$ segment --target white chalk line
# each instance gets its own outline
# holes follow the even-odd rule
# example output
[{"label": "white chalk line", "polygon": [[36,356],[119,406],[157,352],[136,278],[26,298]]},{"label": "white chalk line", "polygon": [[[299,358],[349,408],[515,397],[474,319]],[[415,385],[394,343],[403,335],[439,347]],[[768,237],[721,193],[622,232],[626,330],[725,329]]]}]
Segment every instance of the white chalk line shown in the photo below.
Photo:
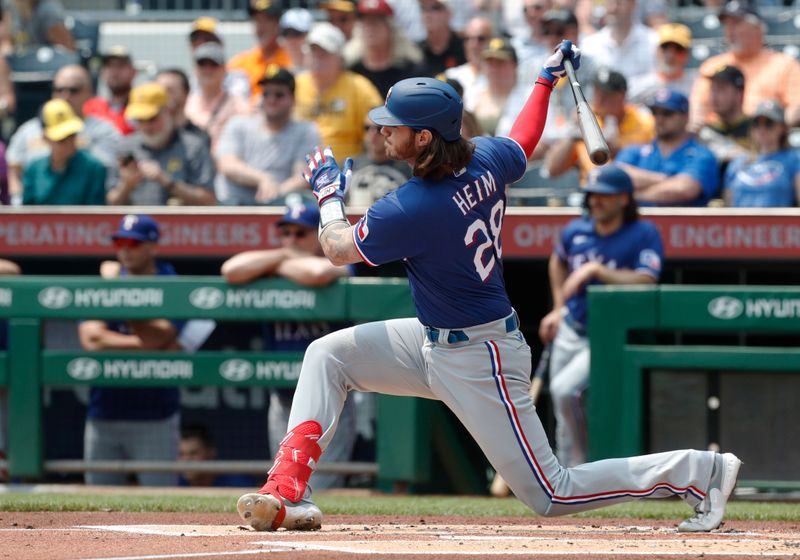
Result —
[{"label": "white chalk line", "polygon": [[[659,529],[657,539],[637,539],[637,550],[620,550],[618,545],[608,542],[601,538],[544,536],[454,534],[441,531],[433,531],[429,528],[421,532],[435,537],[437,541],[491,542],[495,543],[505,541],[540,543],[558,541],[581,544],[590,543],[604,548],[600,550],[589,550],[581,549],[580,553],[589,556],[643,556],[656,552],[660,555],[672,557],[693,557],[701,553],[708,556],[773,557],[784,557],[793,555],[791,551],[750,551],[738,553],[734,550],[711,551],[706,549],[716,541],[722,542],[733,540],[744,544],[765,543],[766,534],[753,532],[725,532],[705,534],[693,542],[696,546],[689,550],[681,551],[653,550],[662,547],[676,546],[680,541],[675,538],[664,538],[665,532]],[[420,550],[418,541],[396,541],[390,550],[381,550],[373,540],[344,541],[334,544],[324,542],[279,540],[267,540],[249,543],[266,547],[261,549],[233,552],[168,554],[118,557],[106,558],[102,560],[149,560],[229,556],[237,554],[247,555],[270,552],[324,551],[355,555],[426,555],[434,556],[449,555],[472,556],[484,555],[493,556],[521,556],[526,555],[557,556],[572,553],[562,547],[556,550],[540,550],[535,547],[522,550],[465,550],[460,548],[435,550]],[[219,532],[203,532],[204,526],[165,526],[162,530],[151,526],[102,525],[98,526],[79,526],[86,530],[98,530],[166,536],[199,536],[264,535],[260,533],[242,531],[235,527]],[[314,536],[336,536],[336,526],[328,526],[330,533],[314,532]],[[272,533],[271,538],[296,537],[296,533]],[[786,541],[797,540],[798,535],[783,535],[782,540]],[[632,533],[641,536],[645,531],[637,531]],[[691,535],[680,535],[682,541]],[[380,536],[391,536],[391,531]],[[546,531],[547,526],[538,529]]]}]

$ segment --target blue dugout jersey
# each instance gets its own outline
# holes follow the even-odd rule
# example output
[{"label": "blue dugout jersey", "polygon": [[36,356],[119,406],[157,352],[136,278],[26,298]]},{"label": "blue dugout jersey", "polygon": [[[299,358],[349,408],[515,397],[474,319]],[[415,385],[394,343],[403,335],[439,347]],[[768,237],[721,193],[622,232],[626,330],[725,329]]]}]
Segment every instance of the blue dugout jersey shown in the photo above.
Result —
[{"label": "blue dugout jersey", "polygon": [[476,147],[471,161],[466,168],[440,180],[430,180],[414,177],[375,203],[356,225],[353,231],[356,246],[363,260],[373,266],[403,259],[407,271],[418,318],[424,325],[440,328],[464,328],[493,321],[511,314],[511,305],[504,286],[500,235],[506,204],[505,185],[518,181],[525,172],[527,161],[522,149],[513,139],[481,137],[473,140]]},{"label": "blue dugout jersey", "polygon": [[798,205],[794,183],[797,176],[800,172],[800,151],[793,149],[787,149],[768,154],[760,155],[752,162],[748,156],[740,157],[730,163],[726,171],[724,187],[731,195],[731,207],[793,207]]},{"label": "blue dugout jersey", "polygon": [[[618,163],[626,163],[646,170],[664,173],[669,176],[680,174],[686,174],[698,181],[702,188],[701,195],[696,199],[682,204],[672,203],[662,205],[667,206],[707,206],[708,202],[719,195],[720,185],[720,174],[715,156],[707,147],[690,138],[681,146],[666,157],[661,154],[656,141],[647,144],[627,146],[620,151],[615,160]],[[642,201],[639,206],[655,206],[659,204]]]},{"label": "blue dugout jersey", "polygon": [[[560,242],[556,245],[555,253],[567,266],[569,274],[589,261],[597,261],[612,269],[629,269],[660,279],[663,257],[663,245],[659,232],[653,223],[641,220],[626,224],[610,235],[602,236],[596,232],[594,220],[581,218],[569,222],[563,231]],[[580,291],[566,302],[570,318],[585,328],[587,317],[587,293],[585,285]],[[589,284],[593,285],[602,284],[594,278]]]},{"label": "blue dugout jersey", "polygon": [[[127,388],[93,387],[90,389],[87,416],[91,418],[107,420],[158,420],[167,418],[179,411],[179,391],[178,387],[162,388]],[[157,260],[156,265],[156,276],[174,276],[176,272],[171,264]],[[130,334],[129,329],[124,321],[106,321],[108,328],[124,334]],[[183,327],[184,321],[172,321],[178,331]],[[123,268],[120,272],[120,276],[127,276],[127,271]]]}]

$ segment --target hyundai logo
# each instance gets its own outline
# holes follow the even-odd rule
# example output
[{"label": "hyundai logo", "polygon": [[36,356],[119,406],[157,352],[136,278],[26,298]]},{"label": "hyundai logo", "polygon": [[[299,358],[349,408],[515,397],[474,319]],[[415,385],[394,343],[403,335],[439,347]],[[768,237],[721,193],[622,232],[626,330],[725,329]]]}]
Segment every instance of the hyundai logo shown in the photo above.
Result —
[{"label": "hyundai logo", "polygon": [[728,296],[721,296],[710,301],[707,308],[710,315],[718,319],[725,320],[731,320],[740,316],[744,310],[744,305],[740,299]]},{"label": "hyundai logo", "polygon": [[201,287],[192,291],[189,296],[189,300],[192,305],[200,309],[214,309],[220,307],[224,301],[224,292],[218,288],[212,287]]},{"label": "hyundai logo", "polygon": [[41,305],[50,309],[64,309],[72,303],[72,292],[64,287],[52,286],[41,290],[38,295],[38,300]]},{"label": "hyundai logo", "polygon": [[92,380],[100,376],[101,372],[101,365],[99,361],[92,358],[77,358],[72,360],[67,364],[66,369],[68,375],[74,379],[81,381],[87,381]]},{"label": "hyundai logo", "polygon": [[254,370],[253,364],[246,360],[240,359],[229,359],[222,363],[219,368],[220,375],[225,379],[232,382],[241,382],[249,379],[253,376]]}]

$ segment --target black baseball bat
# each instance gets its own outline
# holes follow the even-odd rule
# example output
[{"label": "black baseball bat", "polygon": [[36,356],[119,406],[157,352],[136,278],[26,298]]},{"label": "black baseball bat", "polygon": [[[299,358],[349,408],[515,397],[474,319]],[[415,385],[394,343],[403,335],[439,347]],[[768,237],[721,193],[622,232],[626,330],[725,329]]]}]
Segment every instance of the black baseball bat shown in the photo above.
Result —
[{"label": "black baseball bat", "polygon": [[579,124],[584,142],[591,161],[597,165],[601,165],[607,162],[610,158],[610,151],[607,143],[600,128],[595,115],[591,109],[582,91],[581,85],[577,79],[571,60],[565,58],[564,65],[571,87],[577,108],[577,112]]}]

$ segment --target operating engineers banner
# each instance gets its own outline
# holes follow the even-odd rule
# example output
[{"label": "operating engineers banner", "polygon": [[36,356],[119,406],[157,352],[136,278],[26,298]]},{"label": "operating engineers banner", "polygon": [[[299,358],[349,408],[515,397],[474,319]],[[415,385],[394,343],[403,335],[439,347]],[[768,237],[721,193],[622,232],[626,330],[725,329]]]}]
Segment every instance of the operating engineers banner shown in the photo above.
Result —
[{"label": "operating engineers banner", "polygon": [[[699,209],[642,210],[643,217],[655,222],[662,234],[667,259],[731,259],[735,260],[796,259],[800,256],[800,209],[744,212],[740,210],[703,208]],[[279,246],[276,225],[282,213],[280,208],[244,210],[240,209],[147,208],[130,211],[146,211],[157,219],[162,228],[161,254],[167,256],[206,257],[226,257],[241,251]],[[70,212],[17,209],[0,209],[0,257],[24,256],[111,256],[115,252],[109,239],[122,215],[117,209],[87,210],[77,208]],[[510,208],[504,219],[502,245],[504,258],[545,258],[549,255],[565,224],[579,215],[578,209]],[[354,223],[364,212],[353,212],[349,216]]]}]

